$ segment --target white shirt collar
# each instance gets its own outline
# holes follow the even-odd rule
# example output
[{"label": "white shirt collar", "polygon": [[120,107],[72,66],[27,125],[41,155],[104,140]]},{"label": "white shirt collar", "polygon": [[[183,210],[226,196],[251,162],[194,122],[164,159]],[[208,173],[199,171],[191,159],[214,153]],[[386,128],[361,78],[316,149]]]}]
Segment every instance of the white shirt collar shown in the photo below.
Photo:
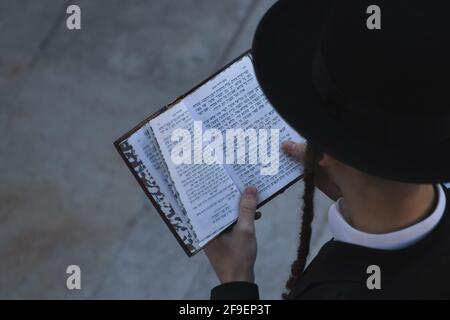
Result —
[{"label": "white shirt collar", "polygon": [[341,199],[332,204],[329,210],[328,217],[329,226],[335,240],[371,248],[389,250],[405,248],[415,243],[427,235],[439,222],[445,210],[446,202],[446,197],[441,185],[437,185],[438,195],[438,203],[433,213],[423,220],[409,227],[394,232],[383,234],[371,234],[360,231],[351,226],[343,217],[339,209],[339,203]]}]

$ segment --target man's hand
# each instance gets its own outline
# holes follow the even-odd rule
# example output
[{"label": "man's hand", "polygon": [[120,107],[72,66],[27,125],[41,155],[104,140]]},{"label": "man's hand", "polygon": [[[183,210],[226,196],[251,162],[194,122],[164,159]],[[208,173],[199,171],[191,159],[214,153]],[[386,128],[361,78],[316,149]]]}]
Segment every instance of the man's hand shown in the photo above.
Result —
[{"label": "man's hand", "polygon": [[[324,168],[318,165],[315,172],[315,178],[314,182],[315,186],[319,189],[330,198],[335,201],[341,197],[342,197],[342,193],[336,184],[332,180]],[[305,158],[306,144],[302,143],[296,143],[292,141],[285,141],[282,146],[284,151],[289,155],[293,157],[300,162],[304,164]]]},{"label": "man's hand", "polygon": [[254,282],[254,264],[256,259],[257,247],[255,232],[255,223],[254,225],[257,204],[256,199],[257,191],[255,187],[248,187],[241,196],[238,220],[230,232],[225,232],[218,237],[207,244],[204,250],[221,283],[239,281]]}]

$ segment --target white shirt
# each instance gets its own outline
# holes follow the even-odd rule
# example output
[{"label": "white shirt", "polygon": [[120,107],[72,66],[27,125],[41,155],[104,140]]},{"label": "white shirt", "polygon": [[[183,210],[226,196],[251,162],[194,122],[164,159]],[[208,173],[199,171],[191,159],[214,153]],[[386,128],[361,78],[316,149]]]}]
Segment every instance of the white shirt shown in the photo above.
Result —
[{"label": "white shirt", "polygon": [[446,197],[441,185],[437,185],[438,195],[438,203],[433,213],[423,220],[413,225],[395,232],[380,234],[372,234],[360,231],[351,226],[343,217],[339,208],[340,199],[335,202],[329,209],[328,218],[329,226],[335,240],[339,241],[376,249],[392,250],[405,248],[417,242],[427,235],[439,222],[445,210],[446,204]]}]

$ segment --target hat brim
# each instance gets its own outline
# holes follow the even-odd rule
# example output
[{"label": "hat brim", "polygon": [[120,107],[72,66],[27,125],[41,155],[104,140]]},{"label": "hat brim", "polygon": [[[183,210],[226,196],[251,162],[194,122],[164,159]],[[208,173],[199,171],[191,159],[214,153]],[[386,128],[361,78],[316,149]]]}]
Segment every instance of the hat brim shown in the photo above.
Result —
[{"label": "hat brim", "polygon": [[320,151],[327,153],[338,160],[363,172],[392,180],[415,183],[433,183],[450,181],[450,139],[438,145],[431,141],[428,145],[420,144],[404,147],[369,142],[346,127],[338,120],[332,117],[320,106],[323,102],[315,90],[312,79],[312,63],[322,23],[326,14],[329,1],[280,1],[273,5],[265,15],[258,26],[253,41],[252,53],[257,79],[265,95],[277,111],[287,122]]}]

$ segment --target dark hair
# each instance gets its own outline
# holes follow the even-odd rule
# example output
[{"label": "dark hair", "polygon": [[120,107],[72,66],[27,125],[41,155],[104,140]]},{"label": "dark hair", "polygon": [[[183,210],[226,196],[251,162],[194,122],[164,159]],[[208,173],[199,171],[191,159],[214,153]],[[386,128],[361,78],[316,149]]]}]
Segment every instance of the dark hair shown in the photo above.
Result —
[{"label": "dark hair", "polygon": [[291,266],[291,273],[289,278],[286,283],[287,292],[282,294],[282,299],[288,299],[289,294],[298,282],[304,270],[309,252],[311,235],[312,231],[311,226],[314,215],[314,205],[313,201],[315,188],[314,185],[314,181],[316,161],[318,154],[308,145],[305,151],[305,157],[303,177],[304,178],[303,211],[300,235],[300,243],[297,252],[297,257]]}]

